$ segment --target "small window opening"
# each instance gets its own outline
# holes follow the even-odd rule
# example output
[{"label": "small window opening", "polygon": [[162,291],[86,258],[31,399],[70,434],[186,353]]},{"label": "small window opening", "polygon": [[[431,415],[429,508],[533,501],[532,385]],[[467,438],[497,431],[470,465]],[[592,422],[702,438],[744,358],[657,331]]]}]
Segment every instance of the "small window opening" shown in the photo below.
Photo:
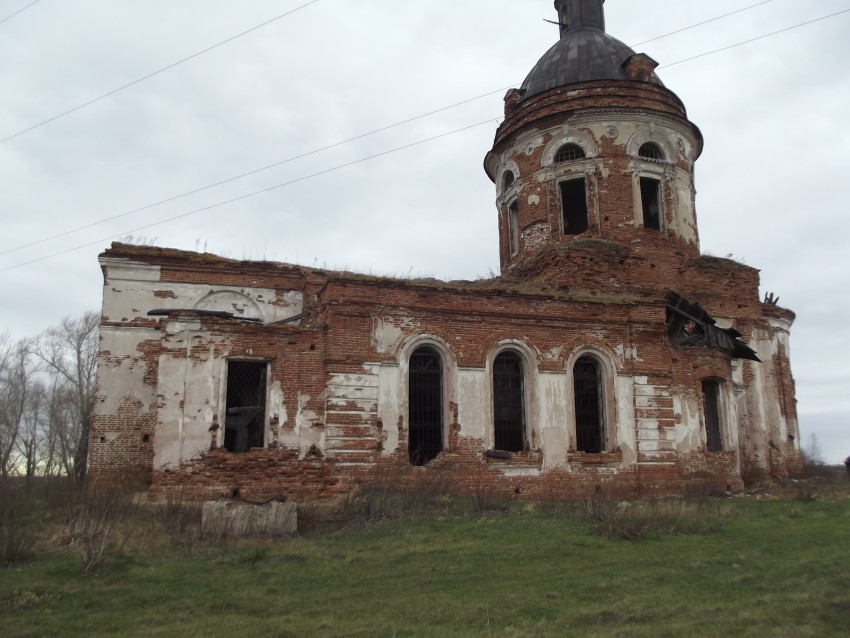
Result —
[{"label": "small window opening", "polygon": [[721,383],[713,380],[703,380],[702,384],[704,411],[704,415],[707,443],[707,448],[709,452],[719,452],[723,450],[721,431],[721,410],[720,406],[721,388]]},{"label": "small window opening", "polygon": [[584,178],[561,182],[560,186],[562,203],[563,231],[565,235],[578,235],[588,230],[588,212],[586,191]]},{"label": "small window opening", "polygon": [[519,356],[513,352],[504,352],[495,358],[493,370],[494,419],[494,448],[499,451],[520,452],[524,450],[525,446],[524,380],[522,362]]},{"label": "small window opening", "polygon": [[661,184],[659,180],[648,177],[640,177],[641,196],[643,213],[643,224],[645,228],[656,230],[661,230],[660,198]]},{"label": "small window opening", "polygon": [[598,363],[593,357],[583,356],[576,363],[573,370],[574,382],[576,434],[577,451],[590,453],[599,453],[603,451],[605,443],[604,439],[602,393],[601,385],[602,377]]},{"label": "small window opening", "polygon": [[555,159],[555,163],[558,164],[585,158],[586,156],[584,150],[576,144],[569,143],[561,147],[556,154]]},{"label": "small window opening", "polygon": [[640,147],[638,154],[642,159],[659,160],[664,160],[664,155],[660,148],[657,144],[651,142],[647,142]]},{"label": "small window opening", "polygon": [[506,191],[512,186],[515,180],[514,173],[509,170],[505,172],[503,179],[503,190]]},{"label": "small window opening", "polygon": [[409,432],[408,451],[410,463],[417,466],[425,465],[439,454],[443,448],[443,378],[441,357],[435,349],[426,346],[418,349],[411,355],[409,369]]},{"label": "small window opening", "polygon": [[514,255],[519,252],[519,217],[518,204],[515,200],[509,207],[509,230],[511,254]]},{"label": "small window opening", "polygon": [[245,452],[253,448],[264,447],[266,381],[267,362],[229,361],[227,373],[226,409],[224,444],[225,449],[231,452]]}]

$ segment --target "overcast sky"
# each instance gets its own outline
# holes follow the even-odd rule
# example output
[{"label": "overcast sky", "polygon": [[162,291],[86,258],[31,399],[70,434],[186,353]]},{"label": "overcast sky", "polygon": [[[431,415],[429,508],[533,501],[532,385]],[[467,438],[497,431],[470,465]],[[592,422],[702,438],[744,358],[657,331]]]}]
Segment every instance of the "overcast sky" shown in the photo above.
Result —
[{"label": "overcast sky", "polygon": [[[63,317],[100,307],[102,280],[96,257],[116,237],[249,259],[267,259],[374,273],[468,279],[498,271],[495,191],[481,167],[502,114],[505,88],[518,84],[558,36],[552,0],[317,0],[304,8],[80,110],[0,143],[0,329],[18,337],[34,335]],[[762,292],[775,292],[799,316],[792,332],[792,358],[804,444],[814,432],[828,461],[838,462],[850,453],[850,287],[850,176],[850,64],[850,12],[682,64],[673,63],[850,8],[849,0],[609,0],[606,4],[608,32],[660,62],[659,76],[682,99],[705,138],[705,151],[696,168],[697,206],[703,252],[739,259],[762,270]],[[306,4],[306,0],[41,0],[0,24],[0,140],[10,136]],[[102,220],[488,93],[487,97],[164,204],[106,222]],[[149,228],[141,227],[293,180],[292,184]],[[640,43],[757,3],[747,11],[644,44]],[[0,21],[30,4],[33,0],[0,0]],[[313,177],[305,177],[440,135],[444,137]],[[97,225],[43,242],[52,236],[91,224]]]}]

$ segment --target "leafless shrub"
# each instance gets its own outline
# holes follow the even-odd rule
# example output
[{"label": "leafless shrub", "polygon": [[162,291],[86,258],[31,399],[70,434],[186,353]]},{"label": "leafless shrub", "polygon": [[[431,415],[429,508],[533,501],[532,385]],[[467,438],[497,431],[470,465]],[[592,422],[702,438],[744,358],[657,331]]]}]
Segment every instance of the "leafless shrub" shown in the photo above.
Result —
[{"label": "leafless shrub", "polygon": [[610,497],[607,491],[601,487],[597,487],[591,495],[582,500],[581,505],[581,509],[584,518],[591,521],[600,522],[611,519],[617,513],[617,505]]},{"label": "leafless shrub", "polygon": [[88,574],[101,572],[105,570],[111,557],[117,554],[128,538],[121,538],[116,529],[119,522],[128,515],[133,505],[131,496],[128,492],[115,490],[101,491],[90,487],[83,492],[78,502],[72,508],[64,535],[60,537],[59,542],[80,548],[83,554],[82,563],[83,571]]},{"label": "leafless shrub", "polygon": [[5,567],[23,562],[31,557],[36,539],[35,528],[23,483],[14,479],[0,479],[0,567]]},{"label": "leafless shrub", "polygon": [[165,504],[160,508],[160,519],[166,532],[172,536],[180,536],[190,533],[196,533],[200,528],[202,517],[202,503],[195,499],[186,499],[182,489],[177,493],[167,495]]},{"label": "leafless shrub", "polygon": [[750,490],[766,486],[770,483],[770,478],[767,472],[759,466],[752,464],[745,464],[742,468],[741,475],[745,489]]},{"label": "leafless shrub", "polygon": [[469,493],[470,506],[474,512],[503,512],[508,510],[511,500],[511,492],[506,488],[497,486],[485,481],[478,481],[473,486]]},{"label": "leafless shrub", "polygon": [[686,502],[696,504],[701,504],[710,500],[727,496],[726,490],[721,488],[716,479],[709,477],[686,484],[683,490],[682,496]]}]

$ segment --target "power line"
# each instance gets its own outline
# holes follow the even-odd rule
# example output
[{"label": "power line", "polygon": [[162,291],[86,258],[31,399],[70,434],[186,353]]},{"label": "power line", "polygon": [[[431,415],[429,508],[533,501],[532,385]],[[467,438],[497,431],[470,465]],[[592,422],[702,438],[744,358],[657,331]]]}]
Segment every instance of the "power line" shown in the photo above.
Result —
[{"label": "power line", "polygon": [[34,1],[20,9],[14,12],[1,20],[0,19],[0,24],[2,24],[13,18],[36,4],[42,0],[34,0]]},{"label": "power line", "polygon": [[704,21],[658,36],[629,46],[633,48],[646,44],[674,35],[723,19],[739,13],[741,13],[774,1],[775,0],[763,0],[763,1]]},{"label": "power line", "polygon": [[0,251],[0,256],[12,253],[84,230],[111,221],[131,215],[136,213],[226,184],[309,156],[404,125],[501,92],[512,87],[508,86],[434,110],[334,143],[290,157],[286,159],[221,180],[211,184],[176,195],[121,213],[114,215],[12,248]]},{"label": "power line", "polygon": [[58,114],[29,127],[19,131],[0,140],[0,144],[4,143],[93,104],[182,64],[266,26],[318,2],[320,0],[310,0],[309,2],[226,39],[144,76]]},{"label": "power line", "polygon": [[[102,100],[170,69],[274,22],[319,1],[320,0],[312,0],[307,3],[238,34],[149,74],[83,103],[6,137],[0,140],[0,144],[9,141]],[[742,12],[773,1],[774,0],[764,0],[759,3],[668,33],[637,44],[632,46],[638,46],[689,30],[720,19]],[[36,0],[9,17],[5,20],[7,20],[40,1]]]},{"label": "power line", "polygon": [[378,153],[278,184],[186,212],[149,224],[57,252],[31,260],[0,269],[0,272],[5,272],[102,243],[106,241],[151,228],[173,221],[243,200],[333,172],[361,163],[410,148],[497,121],[500,118],[490,118],[477,123]]},{"label": "power line", "polygon": [[[127,216],[207,190],[306,157],[412,122],[500,92],[516,86],[518,82],[506,87],[502,88],[426,113],[326,146],[298,155],[189,191],[176,195],[121,213],[114,215],[9,249],[0,251],[0,255],[9,254],[72,234],[98,225],[110,221]],[[671,32],[633,45],[635,47],[695,28],[768,3],[774,0],[763,0],[762,2],[683,28]]]},{"label": "power line", "polygon": [[[390,125],[303,154],[197,189],[80,227],[49,237],[38,240],[0,253],[7,254],[95,226],[101,223],[119,218],[236,180],[274,167],[390,129],[473,101],[507,89],[502,88]],[[260,194],[365,161],[475,127],[491,121],[490,119],[483,122],[448,133],[440,135],[328,169],[265,189],[257,191],[144,226],[99,240],[8,267],[0,270],[2,272],[41,261],[99,243],[103,241],[148,228]],[[835,13],[798,24],[735,44],[667,64],[658,68],[666,68],[747,44],[850,12],[850,8]]]},{"label": "power line", "polygon": [[748,40],[720,48],[677,61],[660,66],[659,69],[670,67],[714,54],[735,48],[798,28],[822,21],[828,19],[850,12],[849,8],[832,14],[811,20],[763,35],[752,38]]}]

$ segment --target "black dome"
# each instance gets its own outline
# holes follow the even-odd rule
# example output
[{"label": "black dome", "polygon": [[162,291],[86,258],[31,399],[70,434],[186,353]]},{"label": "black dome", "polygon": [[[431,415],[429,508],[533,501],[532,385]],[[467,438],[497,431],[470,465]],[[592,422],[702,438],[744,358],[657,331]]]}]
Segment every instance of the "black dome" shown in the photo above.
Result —
[{"label": "black dome", "polygon": [[[543,55],[524,81],[521,88],[525,91],[524,99],[550,89],[575,83],[597,80],[630,80],[622,64],[635,53],[631,48],[597,28],[585,27],[566,31],[561,39]],[[656,83],[661,84],[659,80],[653,79]]]}]

